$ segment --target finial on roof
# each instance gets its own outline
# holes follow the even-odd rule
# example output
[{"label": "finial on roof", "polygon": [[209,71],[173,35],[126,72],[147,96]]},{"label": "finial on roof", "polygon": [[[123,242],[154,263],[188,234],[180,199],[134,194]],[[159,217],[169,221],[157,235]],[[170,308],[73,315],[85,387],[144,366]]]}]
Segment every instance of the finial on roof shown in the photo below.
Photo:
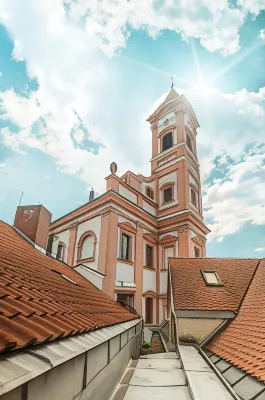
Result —
[{"label": "finial on roof", "polygon": [[174,86],[174,84],[173,77],[171,77],[171,83],[172,81],[171,86],[171,90]]}]

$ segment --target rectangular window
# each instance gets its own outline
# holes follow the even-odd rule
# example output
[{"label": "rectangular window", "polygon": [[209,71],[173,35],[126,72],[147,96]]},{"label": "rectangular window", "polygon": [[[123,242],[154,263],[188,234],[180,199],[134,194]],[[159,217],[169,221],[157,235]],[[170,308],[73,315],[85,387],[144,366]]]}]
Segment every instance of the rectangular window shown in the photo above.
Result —
[{"label": "rectangular window", "polygon": [[173,198],[172,187],[165,189],[164,192],[164,203],[166,203],[172,200]]},{"label": "rectangular window", "polygon": [[196,247],[194,247],[194,251],[195,257],[200,257],[200,249]]},{"label": "rectangular window", "polygon": [[121,240],[121,258],[125,260],[131,261],[131,238],[129,235],[122,233]]},{"label": "rectangular window", "polygon": [[197,204],[197,199],[196,201],[197,195],[194,189],[191,188],[191,202],[196,208]]},{"label": "rectangular window", "polygon": [[162,151],[164,151],[172,147],[173,145],[173,139],[172,132],[169,132],[171,133],[167,133],[164,137],[163,135],[162,142]]},{"label": "rectangular window", "polygon": [[153,267],[153,248],[152,246],[146,245],[146,266],[151,267]]},{"label": "rectangular window", "polygon": [[62,245],[58,245],[56,258],[59,260],[63,260],[63,253],[64,247]]}]

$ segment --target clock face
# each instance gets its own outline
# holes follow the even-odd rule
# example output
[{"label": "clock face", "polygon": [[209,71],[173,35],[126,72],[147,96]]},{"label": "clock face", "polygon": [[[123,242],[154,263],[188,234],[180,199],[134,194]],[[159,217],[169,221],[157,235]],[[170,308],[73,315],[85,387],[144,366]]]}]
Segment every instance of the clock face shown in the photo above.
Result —
[{"label": "clock face", "polygon": [[160,132],[168,126],[169,126],[176,123],[176,116],[174,112],[172,112],[161,118],[158,122],[158,133]]}]

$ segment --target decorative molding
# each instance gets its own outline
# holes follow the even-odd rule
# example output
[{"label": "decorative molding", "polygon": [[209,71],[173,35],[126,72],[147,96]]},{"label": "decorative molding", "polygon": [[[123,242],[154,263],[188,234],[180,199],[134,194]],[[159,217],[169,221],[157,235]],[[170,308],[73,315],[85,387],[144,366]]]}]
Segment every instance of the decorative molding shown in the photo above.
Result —
[{"label": "decorative molding", "polygon": [[171,235],[167,235],[163,237],[158,243],[160,245],[174,242],[178,240],[178,237]]},{"label": "decorative molding", "polygon": [[191,239],[191,240],[196,243],[202,246],[204,246],[206,242],[206,239],[203,238],[199,236],[196,236]]},{"label": "decorative molding", "polygon": [[145,293],[143,293],[142,297],[147,298],[147,297],[151,297],[156,299],[157,298],[157,294],[153,291],[151,290],[146,291]]},{"label": "decorative molding", "polygon": [[178,233],[183,233],[188,231],[189,230],[189,226],[187,225],[183,225],[177,228],[177,230]]},{"label": "decorative molding", "polygon": [[131,223],[127,222],[122,222],[124,223],[119,223],[118,225],[121,229],[129,232],[135,234],[137,231],[133,226]]},{"label": "decorative molding", "polygon": [[158,240],[157,238],[154,234],[150,233],[145,233],[143,236],[144,240],[151,242],[155,244],[159,241]]}]

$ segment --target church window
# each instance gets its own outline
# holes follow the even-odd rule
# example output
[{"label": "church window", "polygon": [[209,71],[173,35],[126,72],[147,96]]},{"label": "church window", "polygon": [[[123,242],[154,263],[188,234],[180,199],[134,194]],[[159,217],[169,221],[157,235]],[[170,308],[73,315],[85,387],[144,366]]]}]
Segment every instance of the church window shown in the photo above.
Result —
[{"label": "church window", "polygon": [[146,196],[153,200],[154,198],[154,193],[153,189],[152,189],[149,187],[147,187],[146,190]]},{"label": "church window", "polygon": [[188,147],[191,151],[193,151],[192,144],[192,140],[189,134],[186,132],[186,143]]},{"label": "church window", "polygon": [[201,273],[204,280],[207,286],[222,286],[222,283],[216,271],[212,270],[201,270]]},{"label": "church window", "polygon": [[153,267],[153,248],[152,246],[146,245],[146,266],[151,267]]},{"label": "church window", "polygon": [[162,141],[162,151],[164,151],[172,147],[173,145],[173,137],[172,132],[171,132],[167,133],[167,134],[163,136]]},{"label": "church window", "polygon": [[165,188],[163,191],[164,203],[165,203],[169,202],[173,200],[173,190],[172,185],[171,187]]},{"label": "church window", "polygon": [[77,248],[78,249],[77,260],[78,261],[88,262],[96,260],[95,259],[96,244],[97,242],[96,236],[93,231],[88,231],[84,233],[80,237]]},{"label": "church window", "polygon": [[197,195],[194,189],[191,188],[191,202],[196,208],[197,206]]},{"label": "church window", "polygon": [[132,237],[124,233],[122,233],[121,238],[121,259],[128,260],[126,261],[131,261],[132,255],[132,248],[131,250],[132,244]]}]

